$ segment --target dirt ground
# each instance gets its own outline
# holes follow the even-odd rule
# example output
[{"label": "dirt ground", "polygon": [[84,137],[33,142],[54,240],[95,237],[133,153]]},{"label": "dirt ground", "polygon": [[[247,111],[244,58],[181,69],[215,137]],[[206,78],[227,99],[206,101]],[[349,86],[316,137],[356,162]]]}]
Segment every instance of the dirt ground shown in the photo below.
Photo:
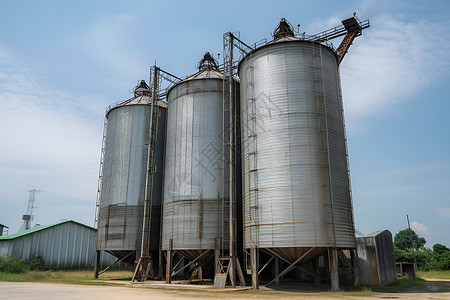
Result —
[{"label": "dirt ground", "polygon": [[177,286],[177,288],[164,288],[162,284],[148,285],[135,285],[127,284],[120,286],[100,286],[73,284],[24,282],[0,282],[0,299],[62,299],[66,300],[77,299],[154,299],[162,300],[171,299],[190,299],[194,298],[209,299],[291,299],[308,298],[316,300],[338,299],[351,299],[355,300],[366,299],[450,299],[450,280],[438,279],[427,279],[424,283],[405,292],[397,293],[381,293],[368,297],[362,297],[335,295],[327,295],[311,293],[274,291],[269,289],[263,289],[259,291],[215,291],[208,288],[199,288],[194,290],[185,286]]}]

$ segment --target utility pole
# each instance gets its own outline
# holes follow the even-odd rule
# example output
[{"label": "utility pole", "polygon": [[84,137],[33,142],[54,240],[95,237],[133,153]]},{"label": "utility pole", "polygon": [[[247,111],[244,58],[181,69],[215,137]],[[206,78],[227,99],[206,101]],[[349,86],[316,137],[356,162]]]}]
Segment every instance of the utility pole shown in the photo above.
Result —
[{"label": "utility pole", "polygon": [[39,191],[39,190],[38,190],[35,189],[27,191],[29,192],[29,197],[27,209],[27,213],[22,216],[23,223],[21,228],[20,231],[22,231],[27,230],[31,228],[31,222],[34,205],[36,193],[40,192]]},{"label": "utility pole", "polygon": [[407,214],[407,220],[410,236],[410,240],[411,246],[413,250],[414,267],[413,268],[413,276],[415,279],[416,275],[416,263],[415,248],[413,242],[412,235],[412,231],[410,225],[409,217]]}]

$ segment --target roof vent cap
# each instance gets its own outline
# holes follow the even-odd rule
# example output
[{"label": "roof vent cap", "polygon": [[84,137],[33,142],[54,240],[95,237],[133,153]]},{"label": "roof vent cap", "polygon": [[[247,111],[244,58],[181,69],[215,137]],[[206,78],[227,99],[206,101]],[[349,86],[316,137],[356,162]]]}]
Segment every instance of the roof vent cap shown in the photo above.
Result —
[{"label": "roof vent cap", "polygon": [[151,96],[151,92],[150,88],[145,81],[146,80],[141,80],[140,84],[134,89],[134,95],[137,96],[135,97],[144,95]]},{"label": "roof vent cap", "polygon": [[218,63],[212,56],[209,52],[206,52],[203,57],[199,62],[196,67],[197,67],[199,71],[210,70],[214,70],[218,71],[219,68]]},{"label": "roof vent cap", "polygon": [[274,30],[273,34],[274,38],[275,39],[286,36],[290,36],[294,37],[294,27],[284,18],[283,17],[280,21],[280,22]]}]

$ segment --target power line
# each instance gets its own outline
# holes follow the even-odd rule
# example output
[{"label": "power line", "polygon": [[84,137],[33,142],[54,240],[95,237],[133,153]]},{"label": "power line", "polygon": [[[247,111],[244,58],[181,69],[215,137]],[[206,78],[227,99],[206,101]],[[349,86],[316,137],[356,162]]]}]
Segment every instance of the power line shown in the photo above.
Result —
[{"label": "power line", "polygon": [[93,212],[89,211],[75,210],[68,210],[52,208],[44,207],[36,207],[36,209],[38,209],[50,211],[68,212],[75,213],[90,214]]},{"label": "power line", "polygon": [[95,201],[84,200],[66,196],[64,196],[52,193],[46,192],[41,190],[41,195],[46,197],[62,201],[75,203],[82,204],[86,205],[95,204]]}]

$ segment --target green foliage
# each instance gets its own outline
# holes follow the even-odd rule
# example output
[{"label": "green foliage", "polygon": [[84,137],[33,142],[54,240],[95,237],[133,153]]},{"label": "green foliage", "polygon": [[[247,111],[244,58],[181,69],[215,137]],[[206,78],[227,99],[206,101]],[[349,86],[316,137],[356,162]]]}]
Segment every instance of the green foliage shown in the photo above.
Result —
[{"label": "green foliage", "polygon": [[[416,262],[418,269],[426,271],[433,270],[450,270],[450,249],[444,245],[438,244],[433,245],[432,249],[425,248],[424,246],[426,242],[425,238],[418,236],[415,232],[411,230],[412,238],[415,249]],[[394,254],[396,263],[405,262],[414,262],[413,249],[411,246],[409,229],[405,229],[397,233],[394,238]]]},{"label": "green foliage", "polygon": [[433,245],[433,252],[437,255],[441,255],[449,251],[450,251],[450,249],[445,246],[441,244],[437,244]]},{"label": "green foliage", "polygon": [[[430,269],[429,268],[429,264],[431,263],[433,255],[432,251],[429,249],[423,247],[415,250],[416,261],[418,268]],[[404,262],[413,262],[414,258],[413,249],[409,248],[405,250],[396,248],[394,248],[394,254],[395,260],[397,263]]]},{"label": "green foliage", "polygon": [[434,246],[433,244],[433,256],[432,269],[437,270],[450,270],[450,249],[443,245],[439,244],[435,244]]},{"label": "green foliage", "polygon": [[405,229],[400,231],[394,236],[394,247],[398,249],[407,250],[405,249],[411,248],[411,239],[410,235],[412,235],[412,239],[414,246],[415,249],[423,248],[426,243],[426,242],[425,238],[421,237],[419,237],[411,228],[411,233],[409,229]]},{"label": "green foliage", "polygon": [[439,256],[438,260],[436,262],[435,266],[437,270],[450,270],[450,251],[448,251]]},{"label": "green foliage", "polygon": [[40,254],[36,254],[33,259],[29,262],[29,266],[30,270],[42,270],[43,268],[42,264],[42,260]]},{"label": "green foliage", "polygon": [[19,274],[25,272],[27,268],[27,265],[24,260],[20,259],[13,255],[9,255],[5,257],[0,257],[0,272],[16,274]]}]

